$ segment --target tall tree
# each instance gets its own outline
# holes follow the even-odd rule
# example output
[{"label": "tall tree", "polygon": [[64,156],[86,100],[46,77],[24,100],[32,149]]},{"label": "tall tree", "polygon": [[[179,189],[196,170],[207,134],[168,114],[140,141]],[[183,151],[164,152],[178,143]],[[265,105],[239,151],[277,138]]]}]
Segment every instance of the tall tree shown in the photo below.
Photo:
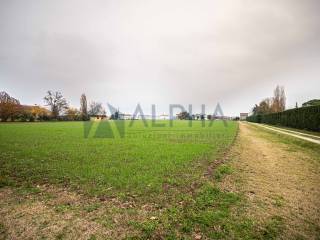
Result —
[{"label": "tall tree", "polygon": [[284,111],[286,108],[286,97],[284,87],[281,87],[280,96],[280,111]]},{"label": "tall tree", "polygon": [[190,119],[190,114],[188,112],[184,111],[182,112],[180,112],[177,117],[178,117],[179,120],[186,120]]},{"label": "tall tree", "polygon": [[277,86],[274,91],[274,95],[272,103],[272,108],[271,106],[272,112],[280,112],[285,110],[286,100],[286,98],[285,94],[284,87],[280,86]]},{"label": "tall tree", "polygon": [[257,105],[256,103],[252,110],[253,115],[264,114],[280,112],[284,111],[286,106],[286,98],[285,94],[284,87],[280,86],[277,86],[274,91],[274,96],[271,98],[267,98],[263,100]]},{"label": "tall tree", "polygon": [[44,98],[44,100],[47,106],[50,106],[53,118],[57,118],[62,111],[67,109],[68,107],[67,101],[66,100],[61,93],[57,91],[55,92],[49,90]]},{"label": "tall tree", "polygon": [[10,96],[8,93],[4,92],[0,92],[0,117],[1,121],[6,121],[10,118],[12,121],[18,115],[21,109],[20,101]]},{"label": "tall tree", "polygon": [[81,116],[83,120],[87,120],[88,118],[87,103],[86,95],[84,93],[81,95],[80,102],[80,108]]},{"label": "tall tree", "polygon": [[267,98],[263,100],[258,104],[260,105],[255,104],[255,105],[252,110],[253,115],[263,114],[267,114],[272,112],[272,106],[273,102],[271,98]]},{"label": "tall tree", "polygon": [[259,103],[259,113],[262,114],[266,114],[272,112],[272,99],[268,98],[267,98],[263,100]]},{"label": "tall tree", "polygon": [[258,115],[259,113],[259,107],[256,103],[255,105],[252,109],[252,114],[254,115]]},{"label": "tall tree", "polygon": [[90,103],[88,114],[91,116],[104,115],[105,115],[105,112],[106,114],[104,107],[103,109],[102,103],[96,102],[94,102],[94,101]]}]

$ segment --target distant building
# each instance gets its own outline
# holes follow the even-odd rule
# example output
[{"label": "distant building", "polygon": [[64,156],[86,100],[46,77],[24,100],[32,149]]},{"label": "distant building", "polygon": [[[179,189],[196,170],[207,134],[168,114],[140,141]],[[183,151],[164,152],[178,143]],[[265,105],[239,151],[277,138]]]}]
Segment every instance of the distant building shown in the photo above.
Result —
[{"label": "distant building", "polygon": [[165,113],[162,114],[158,116],[157,115],[157,119],[164,120],[169,120],[170,118],[168,114],[163,114]]},{"label": "distant building", "polygon": [[51,115],[51,111],[50,111],[44,107],[40,106],[35,104],[34,106],[28,105],[19,105],[21,111],[25,113],[31,113],[34,118],[37,119],[42,119],[47,118]]},{"label": "distant building", "polygon": [[120,113],[119,114],[119,120],[129,120],[134,119],[134,116],[132,114]]},{"label": "distant building", "polygon": [[193,116],[192,114],[192,119],[195,120],[206,120],[207,119],[207,115],[205,114],[194,114]]},{"label": "distant building", "polygon": [[240,113],[240,120],[242,121],[246,120],[247,116],[248,118],[248,113]]},{"label": "distant building", "polygon": [[90,116],[90,120],[93,121],[100,121],[107,120],[108,119],[106,115],[92,115],[94,116]]}]

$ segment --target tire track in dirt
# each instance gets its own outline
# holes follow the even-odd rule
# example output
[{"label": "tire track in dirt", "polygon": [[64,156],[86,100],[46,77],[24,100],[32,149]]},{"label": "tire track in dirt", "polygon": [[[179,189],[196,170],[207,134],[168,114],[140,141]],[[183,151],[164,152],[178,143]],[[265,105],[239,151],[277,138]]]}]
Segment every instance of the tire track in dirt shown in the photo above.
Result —
[{"label": "tire track in dirt", "polygon": [[307,141],[317,144],[320,144],[320,137],[319,137],[315,135],[306,134],[292,131],[288,130],[284,130],[279,128],[277,128],[273,126],[268,126],[263,124],[251,123],[252,124],[275,132],[280,133],[287,135]]}]

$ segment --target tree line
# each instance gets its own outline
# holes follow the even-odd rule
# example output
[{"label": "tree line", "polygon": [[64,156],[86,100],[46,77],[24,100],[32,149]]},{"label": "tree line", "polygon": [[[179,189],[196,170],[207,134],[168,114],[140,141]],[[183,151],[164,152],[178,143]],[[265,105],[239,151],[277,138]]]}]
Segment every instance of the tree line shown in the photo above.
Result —
[{"label": "tree line", "polygon": [[[252,109],[252,114],[253,116],[269,114],[282,112],[286,110],[286,96],[285,91],[283,86],[277,86],[274,91],[274,96],[272,97],[263,99],[259,104],[255,104],[255,105]],[[302,103],[302,107],[316,106],[320,105],[320,99],[313,99],[306,102]],[[299,108],[298,104],[297,102],[295,108]]]},{"label": "tree line", "polygon": [[273,113],[258,115],[254,115],[247,117],[247,121],[252,122],[269,124],[295,128],[300,129],[304,129],[314,131],[320,131],[320,104],[316,105],[312,105],[304,106],[299,108],[295,108],[287,110],[281,112]]},{"label": "tree line", "polygon": [[0,119],[2,122],[9,121],[39,121],[60,120],[67,121],[73,120],[84,121],[89,120],[91,116],[105,115],[105,110],[102,105],[102,103],[93,101],[88,105],[87,98],[85,94],[83,93],[80,98],[80,109],[69,106],[68,102],[61,92],[57,91],[53,91],[49,90],[43,99],[45,104],[49,109],[36,105],[32,106],[26,105],[22,105],[19,100],[14,98],[4,91],[0,92]]},{"label": "tree line", "polygon": [[277,86],[274,91],[274,96],[269,98],[263,99],[259,104],[255,104],[255,105],[252,110],[252,114],[254,115],[265,114],[280,112],[284,111],[286,108],[286,100],[285,91],[283,86]]},{"label": "tree line", "polygon": [[212,120],[218,118],[220,117],[218,117],[213,115],[207,114],[209,115],[203,114],[190,114],[190,113],[186,111],[184,111],[180,112],[177,116],[177,118],[180,120],[206,120],[204,119]]},{"label": "tree line", "polygon": [[247,117],[247,121],[252,122],[270,124],[274,125],[278,125],[295,128],[316,131],[320,131],[320,99],[314,99],[306,102],[302,104],[302,107],[298,107],[297,102],[295,108],[287,110],[285,108],[286,97],[285,96],[284,88],[277,86],[274,92],[273,98],[268,98],[255,105],[252,111],[252,116]]}]

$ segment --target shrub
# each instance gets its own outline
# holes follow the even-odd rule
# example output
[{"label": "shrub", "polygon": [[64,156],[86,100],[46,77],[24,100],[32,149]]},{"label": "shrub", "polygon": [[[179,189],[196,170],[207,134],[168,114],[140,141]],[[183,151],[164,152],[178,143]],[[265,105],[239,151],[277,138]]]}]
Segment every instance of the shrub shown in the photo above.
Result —
[{"label": "shrub", "polygon": [[320,105],[316,106],[312,106],[292,109],[281,112],[268,114],[259,115],[255,115],[247,117],[247,121],[251,122],[271,124],[274,125],[278,125],[300,129],[305,129],[315,131],[320,131]]}]

